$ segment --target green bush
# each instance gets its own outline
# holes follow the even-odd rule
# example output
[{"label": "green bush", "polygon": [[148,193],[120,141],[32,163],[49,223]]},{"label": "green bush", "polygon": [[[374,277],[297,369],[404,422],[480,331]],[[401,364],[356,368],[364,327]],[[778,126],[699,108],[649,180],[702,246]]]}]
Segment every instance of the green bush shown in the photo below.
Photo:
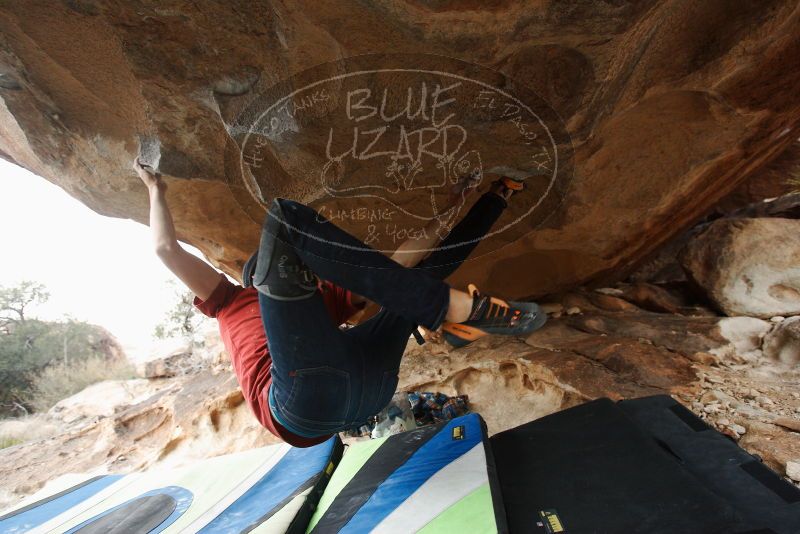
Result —
[{"label": "green bush", "polygon": [[0,449],[2,449],[16,445],[22,443],[22,441],[16,438],[4,436],[0,436]]},{"label": "green bush", "polygon": [[[30,316],[29,306],[47,301],[48,293],[43,285],[32,282],[23,282],[15,286],[9,287],[0,286],[0,417],[26,415],[35,408],[30,399],[36,399],[34,392],[34,381],[44,373],[59,373],[55,369],[68,369],[81,362],[92,358],[110,362],[125,360],[122,351],[112,336],[100,327],[68,318],[62,321],[43,321]],[[76,391],[72,385],[62,389],[70,394]],[[76,377],[71,381],[85,382]],[[113,368],[119,364],[109,364]],[[108,376],[117,376],[113,372]]]},{"label": "green bush", "polygon": [[61,400],[81,391],[92,384],[106,380],[123,380],[135,377],[135,371],[132,365],[126,361],[111,361],[98,357],[90,357],[83,360],[76,361],[66,366],[58,364],[47,367],[33,379],[31,390],[28,394],[27,402],[38,412],[47,410]]}]

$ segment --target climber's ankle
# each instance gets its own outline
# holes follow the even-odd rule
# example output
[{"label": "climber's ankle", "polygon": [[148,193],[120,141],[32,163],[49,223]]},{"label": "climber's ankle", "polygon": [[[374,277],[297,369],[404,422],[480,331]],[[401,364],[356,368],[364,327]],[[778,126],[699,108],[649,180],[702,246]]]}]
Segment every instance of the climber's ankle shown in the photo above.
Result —
[{"label": "climber's ankle", "polygon": [[491,192],[502,198],[507,202],[512,196],[515,192],[515,190],[508,187],[503,179],[493,182],[489,192]]},{"label": "climber's ankle", "polygon": [[444,321],[455,323],[459,323],[467,320],[472,310],[473,300],[472,296],[465,292],[450,288],[450,297],[448,310]]}]

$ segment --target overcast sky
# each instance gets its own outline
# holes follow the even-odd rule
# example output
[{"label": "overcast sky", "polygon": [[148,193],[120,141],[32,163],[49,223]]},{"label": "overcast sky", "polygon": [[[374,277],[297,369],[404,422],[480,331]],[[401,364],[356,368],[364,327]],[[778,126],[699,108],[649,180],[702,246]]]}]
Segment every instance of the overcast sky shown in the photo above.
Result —
[{"label": "overcast sky", "polygon": [[94,212],[51,183],[1,159],[0,161],[0,285],[9,286],[26,279],[44,283],[52,295],[46,304],[32,310],[32,315],[45,319],[60,319],[67,315],[105,327],[119,339],[132,359],[139,359],[151,352],[168,351],[170,344],[156,343],[152,337],[154,327],[175,302],[174,291],[168,284],[168,280],[176,280],[153,253],[148,227],[129,220],[104,217]]}]

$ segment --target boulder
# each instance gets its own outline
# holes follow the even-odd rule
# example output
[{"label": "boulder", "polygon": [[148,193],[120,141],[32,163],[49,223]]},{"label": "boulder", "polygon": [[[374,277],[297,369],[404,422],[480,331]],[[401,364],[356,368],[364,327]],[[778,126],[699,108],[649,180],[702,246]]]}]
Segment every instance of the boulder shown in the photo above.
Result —
[{"label": "boulder", "polygon": [[0,441],[5,442],[6,446],[10,444],[19,443],[46,438],[63,431],[62,426],[40,414],[32,415],[17,419],[4,419],[0,420]]},{"label": "boulder", "polygon": [[786,464],[786,476],[796,482],[800,482],[800,458],[792,461],[788,461]]},{"label": "boulder", "polygon": [[800,317],[791,317],[779,323],[765,336],[763,344],[763,351],[764,355],[774,360],[790,366],[794,366],[800,363]]},{"label": "boulder", "polygon": [[106,417],[113,415],[116,411],[141,401],[153,395],[162,387],[144,379],[135,379],[131,380],[108,380],[96,383],[73,395],[56,403],[48,412],[51,417],[69,424],[85,418]]},{"label": "boulder", "polygon": [[[320,198],[320,180],[302,171],[304,158],[273,165],[267,181],[243,186],[225,158],[236,151],[237,115],[276,83],[325,62],[377,53],[430,54],[469,61],[489,70],[504,86],[527,87],[560,118],[574,149],[559,202],[548,206],[552,213],[505,243],[487,240],[481,253],[454,277],[454,283],[475,282],[486,291],[513,297],[552,293],[592,280],[620,279],[640,261],[699,218],[752,173],[779,155],[792,142],[800,120],[800,70],[793,67],[800,52],[800,6],[793,0],[762,2],[677,2],[673,0],[556,2],[441,2],[393,0],[382,2],[241,1],[188,3],[178,0],[149,3],[73,0],[61,2],[4,2],[0,11],[0,156],[52,181],[99,213],[146,222],[147,195],[129,165],[140,149],[164,173],[179,238],[201,249],[213,263],[235,277],[258,241],[259,222],[274,195],[309,202]],[[304,144],[268,141],[263,157],[285,154],[287,148],[310,158],[319,156],[319,142],[303,154]],[[500,146],[486,153],[495,158],[505,155]]]},{"label": "boulder", "polygon": [[[0,477],[4,481],[0,494],[0,508],[14,504],[19,499],[40,489],[46,482],[68,473],[124,473],[145,469],[153,465],[168,467],[190,464],[199,459],[250,449],[279,441],[260,425],[245,401],[232,373],[214,374],[209,370],[167,380],[150,395],[144,394],[128,402],[119,397],[114,398],[111,413],[106,417],[83,418],[43,437],[28,431],[20,437],[33,441],[0,450]],[[102,396],[85,399],[85,407],[102,405],[105,385],[96,392]]]},{"label": "boulder", "polygon": [[747,359],[754,362],[759,360],[762,356],[762,349],[763,340],[772,327],[771,323],[752,317],[730,317],[719,320],[715,333],[727,343],[709,351],[714,355],[735,360]]},{"label": "boulder", "polygon": [[688,243],[680,258],[681,264],[693,281],[704,290],[709,299],[721,310],[729,316],[740,315],[767,318],[800,314],[800,221],[780,218],[758,218],[754,219],[721,219],[714,222]]},{"label": "boulder", "polygon": [[800,434],[800,419],[797,419],[789,417],[777,417],[771,422],[774,424],[795,432]]},{"label": "boulder", "polygon": [[164,378],[196,373],[206,369],[212,365],[211,359],[200,350],[196,350],[191,347],[176,350],[166,356],[149,360],[141,363],[138,367],[139,374],[146,378]]}]

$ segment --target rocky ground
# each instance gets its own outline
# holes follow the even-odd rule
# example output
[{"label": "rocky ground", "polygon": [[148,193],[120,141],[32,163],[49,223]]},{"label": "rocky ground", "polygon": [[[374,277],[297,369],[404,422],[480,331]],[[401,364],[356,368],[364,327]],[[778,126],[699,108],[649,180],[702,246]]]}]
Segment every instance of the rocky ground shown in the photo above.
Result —
[{"label": "rocky ground", "polygon": [[696,315],[667,314],[644,310],[627,300],[604,293],[590,292],[568,294],[563,302],[548,306],[554,311],[547,326],[526,339],[486,338],[458,351],[434,342],[418,347],[411,341],[404,363],[401,389],[437,389],[450,394],[469,394],[473,408],[486,418],[491,432],[497,432],[550,413],[602,396],[617,399],[668,393],[752,453],[760,455],[769,466],[782,474],[789,472],[799,481],[795,470],[800,457],[800,370],[797,365],[771,358],[764,353],[764,342],[781,329],[783,321],[770,322],[748,317],[723,318],[692,310]]},{"label": "rocky ground", "polygon": [[[702,308],[688,307],[669,313],[651,309],[670,306],[669,294],[645,283],[591,291],[572,292],[544,306],[551,313],[547,326],[526,339],[487,337],[459,350],[433,339],[421,346],[410,340],[401,371],[400,390],[436,390],[451,394],[468,394],[472,408],[486,419],[491,434],[600,396],[618,399],[668,393],[752,453],[760,455],[771,468],[798,481],[800,457],[800,370],[796,362],[782,361],[765,353],[765,347],[792,319],[769,321],[747,317],[722,318]],[[149,367],[150,379],[100,385],[60,404],[36,422],[36,426],[49,425],[48,435],[28,443],[0,450],[0,477],[4,480],[2,504],[12,504],[56,477],[73,472],[126,472],[156,465],[173,466],[212,456],[267,444],[276,441],[252,418],[227,364],[217,356],[205,365],[188,366],[179,362],[188,356],[177,354]],[[108,401],[98,410],[98,401],[116,396],[118,404],[110,410]],[[212,342],[211,351],[220,351]]]},{"label": "rocky ground", "polygon": [[22,420],[0,421],[0,435],[30,440],[25,443],[0,450],[0,509],[43,487],[45,483],[71,473],[129,472],[157,465],[174,466],[217,455],[261,446],[277,442],[251,415],[228,364],[220,359],[221,342],[211,340],[206,349],[195,354],[179,352],[145,366],[142,370],[150,378],[125,381],[111,381],[99,383],[59,403],[47,413]]}]

